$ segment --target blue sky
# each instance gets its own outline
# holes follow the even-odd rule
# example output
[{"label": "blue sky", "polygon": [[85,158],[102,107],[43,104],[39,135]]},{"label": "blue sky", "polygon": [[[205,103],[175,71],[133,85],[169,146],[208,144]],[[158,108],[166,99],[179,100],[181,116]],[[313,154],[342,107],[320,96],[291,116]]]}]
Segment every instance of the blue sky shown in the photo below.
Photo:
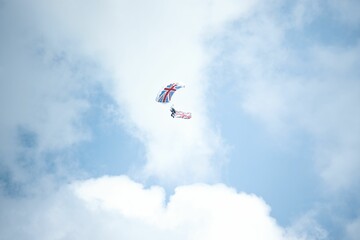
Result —
[{"label": "blue sky", "polygon": [[[360,150],[360,71],[360,19],[358,15],[360,5],[357,0],[237,1],[233,0],[193,1],[57,1],[50,3],[40,0],[27,2],[0,1],[0,166],[0,226],[3,239],[145,239],[279,239],[288,240],[339,239],[354,240],[360,235]],[[154,99],[160,88],[169,82],[182,82],[187,86],[175,94],[173,100],[176,107],[194,114],[191,120],[171,119],[168,106],[156,103]]]}]

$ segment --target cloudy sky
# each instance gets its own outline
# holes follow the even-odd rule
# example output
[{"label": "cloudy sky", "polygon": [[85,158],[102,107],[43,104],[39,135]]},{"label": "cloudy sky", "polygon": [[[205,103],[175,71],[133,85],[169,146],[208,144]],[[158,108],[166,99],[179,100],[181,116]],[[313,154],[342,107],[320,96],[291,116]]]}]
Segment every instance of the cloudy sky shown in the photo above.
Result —
[{"label": "cloudy sky", "polygon": [[[53,0],[0,0],[0,239],[57,239],[115,239],[168,239],[329,240],[333,239],[356,240],[360,234],[360,17],[360,2],[356,0],[242,0],[153,0]],[[171,119],[169,106],[155,102],[156,95],[163,85],[179,81],[187,86],[174,95],[173,102],[178,109],[193,112],[191,120]]]}]

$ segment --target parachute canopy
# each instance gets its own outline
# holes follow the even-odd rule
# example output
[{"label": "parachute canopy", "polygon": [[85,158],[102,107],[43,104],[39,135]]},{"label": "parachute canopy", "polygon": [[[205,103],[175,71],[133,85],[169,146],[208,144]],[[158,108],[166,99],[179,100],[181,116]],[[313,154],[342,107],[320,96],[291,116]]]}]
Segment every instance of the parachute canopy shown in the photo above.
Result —
[{"label": "parachute canopy", "polygon": [[171,83],[160,90],[159,94],[157,95],[156,100],[157,102],[166,103],[170,102],[173,95],[178,89],[186,87],[184,86],[186,85],[182,85],[178,83]]}]

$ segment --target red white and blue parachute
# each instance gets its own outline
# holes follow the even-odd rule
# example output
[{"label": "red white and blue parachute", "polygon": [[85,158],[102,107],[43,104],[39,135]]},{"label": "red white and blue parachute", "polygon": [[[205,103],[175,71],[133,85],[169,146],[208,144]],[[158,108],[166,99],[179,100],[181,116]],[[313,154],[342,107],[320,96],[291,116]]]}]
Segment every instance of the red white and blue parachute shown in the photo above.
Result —
[{"label": "red white and blue parachute", "polygon": [[[162,103],[169,103],[171,100],[173,95],[178,89],[183,88],[186,86],[178,83],[172,83],[170,84],[169,84],[160,90],[156,98],[156,101]],[[175,110],[173,106],[171,106],[170,110],[171,112],[171,116],[174,118],[190,119],[192,116],[190,112],[186,112],[180,111]]]},{"label": "red white and blue parachute", "polygon": [[186,87],[184,86],[186,85],[181,85],[178,83],[170,83],[172,84],[168,84],[166,87],[162,88],[156,98],[156,101],[159,102],[164,103],[168,103],[170,102],[173,95],[178,89]]}]

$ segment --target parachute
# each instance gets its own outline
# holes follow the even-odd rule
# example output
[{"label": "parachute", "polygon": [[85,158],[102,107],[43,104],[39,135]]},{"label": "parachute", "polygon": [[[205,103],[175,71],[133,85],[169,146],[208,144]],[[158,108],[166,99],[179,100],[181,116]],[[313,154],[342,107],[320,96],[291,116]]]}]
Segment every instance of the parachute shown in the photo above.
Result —
[{"label": "parachute", "polygon": [[174,83],[167,85],[167,86],[160,90],[159,94],[157,95],[156,100],[158,102],[164,103],[168,103],[170,102],[173,95],[178,89],[186,87],[184,86],[186,85],[181,85],[178,83]]},{"label": "parachute", "polygon": [[[185,86],[178,83],[172,83],[170,84],[169,84],[160,90],[155,100],[158,102],[163,103],[169,103],[171,100],[173,95],[178,89],[186,87]],[[172,104],[170,109],[171,113],[171,117],[175,118],[190,119],[192,116],[190,112],[176,111]]]}]

